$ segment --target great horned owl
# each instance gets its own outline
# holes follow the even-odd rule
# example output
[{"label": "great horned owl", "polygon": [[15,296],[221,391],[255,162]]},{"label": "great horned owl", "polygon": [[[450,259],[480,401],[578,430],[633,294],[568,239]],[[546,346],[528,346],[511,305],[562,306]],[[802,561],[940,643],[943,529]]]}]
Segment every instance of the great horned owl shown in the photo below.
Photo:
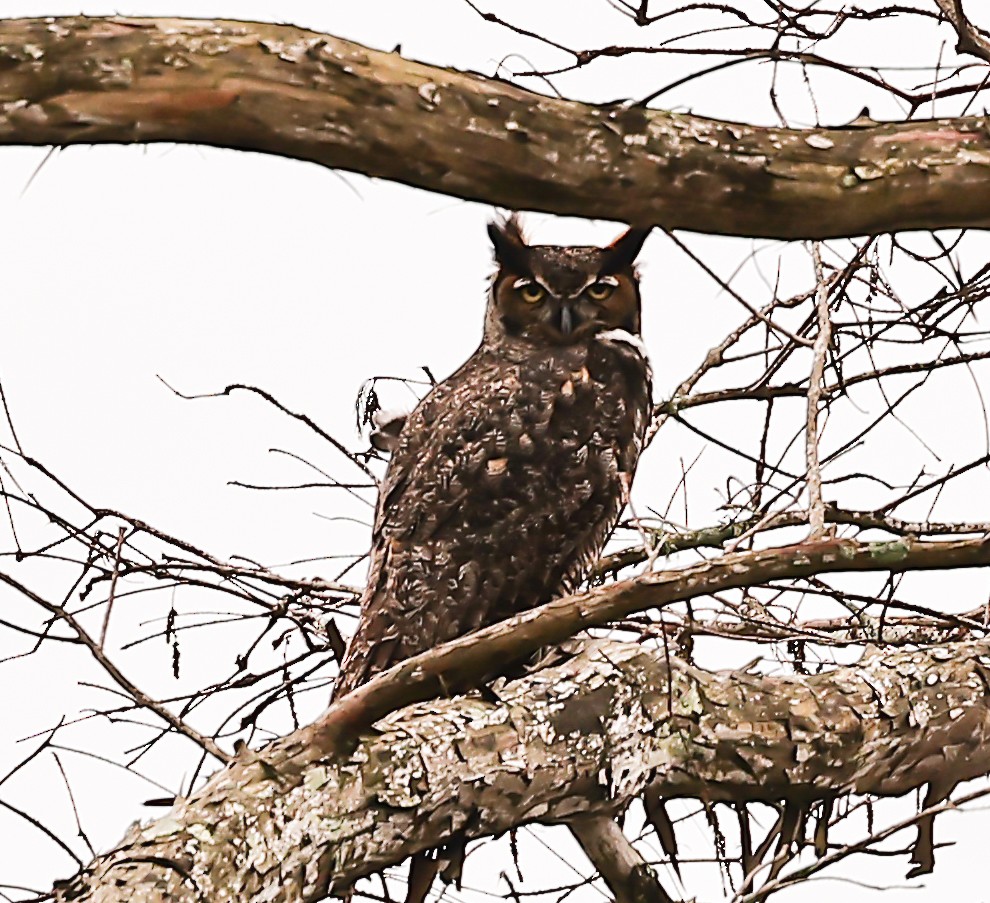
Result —
[{"label": "great horned owl", "polygon": [[400,660],[543,603],[578,586],[595,563],[622,510],[644,440],[650,409],[650,369],[640,337],[640,295],[634,263],[649,230],[632,228],[606,247],[527,246],[516,218],[488,226],[498,268],[492,282],[481,346],[451,377],[435,386],[406,420],[397,437],[377,505],[368,582],[361,600],[360,622],[342,664],[333,695],[338,698]]}]

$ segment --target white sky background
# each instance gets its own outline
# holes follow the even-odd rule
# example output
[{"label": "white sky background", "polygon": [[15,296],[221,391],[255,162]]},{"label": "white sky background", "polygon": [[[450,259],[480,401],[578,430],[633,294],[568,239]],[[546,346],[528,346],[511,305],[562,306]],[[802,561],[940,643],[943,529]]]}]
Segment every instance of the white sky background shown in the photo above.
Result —
[{"label": "white sky background", "polygon": [[[347,465],[256,398],[181,401],[156,380],[157,374],[184,392],[211,392],[235,381],[259,385],[357,449],[353,400],[363,380],[377,373],[417,377],[423,364],[443,378],[471,353],[478,341],[491,256],[483,228],[491,208],[277,158],[197,147],[70,148],[55,155],[32,180],[45,149],[0,148],[0,239],[4,271],[0,345],[0,375],[23,447],[92,503],[124,511],[222,556],[241,555],[272,564],[366,549],[368,529],[326,518],[366,513],[331,492],[259,493],[226,485],[230,479],[272,484],[312,479],[313,473],[269,448],[290,449],[344,477]],[[511,53],[523,54],[538,67],[564,64],[567,58],[485,22],[461,2],[133,2],[124,5],[6,2],[3,16],[66,14],[190,15],[292,22],[388,50],[399,42],[409,58],[490,73]],[[652,236],[643,255],[644,330],[657,376],[656,397],[665,397],[745,313],[661,235]],[[0,665],[0,776],[35,742],[14,742],[107,699],[79,682],[101,680],[97,670],[75,650],[60,649]],[[900,885],[885,900],[966,893],[990,823],[979,813],[940,819],[938,840],[960,842],[939,852],[936,875],[906,885],[906,857],[858,860],[842,873],[863,882]],[[98,849],[117,841],[131,820],[156,815],[139,801],[162,793],[119,770],[67,753],[62,756],[85,828]],[[574,46],[649,41],[657,32],[635,30],[603,2],[499,3],[486,6],[505,18]],[[767,101],[768,68],[753,66],[670,93],[664,105],[718,117],[761,123],[775,122]],[[633,57],[555,80],[565,96],[600,101],[640,95],[697,67],[690,59]],[[22,821],[0,810],[0,882],[42,888],[73,871],[68,859]],[[771,282],[781,259],[781,295],[809,288],[814,275],[804,251],[767,242],[686,236],[685,240],[727,277],[752,251]],[[27,808],[68,839],[75,832],[56,763],[47,757],[3,787],[0,797]],[[934,472],[980,448],[982,424],[963,424],[954,407],[917,406],[912,420],[944,461],[927,460]],[[665,504],[680,476],[678,458],[690,462],[706,443],[673,429],[645,460],[636,496],[647,504]],[[900,110],[833,74],[813,75],[823,122],[845,123],[868,102],[876,118],[899,118]],[[744,470],[726,454],[708,448],[689,482],[692,526],[716,522],[726,475]],[[848,48],[853,61],[933,63],[950,33],[929,28],[899,31],[888,43]],[[527,220],[535,240],[584,243],[609,241],[622,226],[533,215]],[[177,692],[169,676],[170,650],[159,640],[120,657],[126,673],[163,695]],[[146,772],[174,789],[195,764],[187,743],[173,741],[141,763]],[[208,673],[194,654],[206,648],[223,674],[231,669],[223,630],[189,641],[183,688]],[[72,737],[79,747],[117,751],[146,734],[101,723],[83,724]],[[898,480],[917,470],[917,446],[894,425],[870,453],[890,474],[907,446],[913,455]],[[134,606],[115,612],[110,645],[161,629],[146,625],[137,596]],[[523,857],[523,871],[565,881],[568,871],[535,845]],[[814,114],[796,77],[781,92],[794,125],[810,124]],[[723,893],[715,869],[686,869],[688,892],[713,900]],[[470,858],[465,883],[496,889],[507,845],[473,872]],[[755,266],[749,265],[733,284],[762,304],[771,296]],[[0,592],[0,615],[38,624],[22,601]],[[985,519],[966,497],[947,500],[943,518]],[[783,895],[798,902],[837,892],[830,880]],[[719,646],[729,658],[707,661],[713,668],[740,665],[753,651]],[[545,835],[583,871],[587,867],[560,831]],[[25,652],[26,642],[0,631],[0,655]],[[877,899],[876,893],[851,883],[840,889],[850,902]],[[301,572],[333,578],[338,562],[316,561]],[[754,406],[737,410],[739,434],[752,435]],[[985,596],[985,579],[970,574],[957,586]],[[968,251],[985,262],[989,248],[982,236],[972,236]],[[697,855],[708,854],[701,825],[693,829]],[[971,383],[958,389],[961,405],[975,403]],[[925,580],[935,593],[948,583],[942,576]],[[508,58],[509,70],[528,67],[519,58]],[[40,590],[50,577],[34,573]]]}]

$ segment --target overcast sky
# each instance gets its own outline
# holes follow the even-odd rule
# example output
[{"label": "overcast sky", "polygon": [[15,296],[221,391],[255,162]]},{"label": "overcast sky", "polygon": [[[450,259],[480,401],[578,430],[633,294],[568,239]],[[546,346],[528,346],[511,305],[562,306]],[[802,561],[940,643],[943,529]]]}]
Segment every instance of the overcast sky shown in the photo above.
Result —
[{"label": "overcast sky", "polygon": [[[347,464],[251,396],[183,402],[158,377],[186,393],[212,392],[234,381],[261,386],[356,449],[363,446],[354,426],[354,399],[364,379],[380,374],[421,378],[423,365],[442,378],[472,352],[478,342],[491,262],[484,227],[494,210],[484,206],[271,157],[197,147],[69,148],[47,158],[45,149],[0,148],[0,242],[5,281],[0,322],[0,376],[22,445],[92,503],[123,510],[223,556],[239,555],[273,564],[364,551],[369,508],[325,493],[258,493],[227,485],[230,480],[265,483],[311,480],[312,471],[272,448],[291,450],[342,476]],[[3,16],[65,14],[195,15],[291,22],[389,50],[399,42],[409,58],[490,73],[566,62],[543,46],[484,22],[462,2],[141,2],[86,4],[5,2]],[[657,397],[665,397],[745,313],[662,235],[652,235],[643,254],[644,335],[654,361]],[[82,655],[14,659],[0,666],[0,775],[30,747],[17,742],[104,698],[79,683],[100,678]],[[161,792],[111,767],[67,756],[80,813],[96,846],[114,843],[132,819],[149,815],[137,803]],[[651,450],[636,496],[650,503],[670,496],[680,479],[679,463],[704,453],[691,499],[694,526],[716,521],[729,457],[693,435],[671,431],[672,442]],[[763,278],[780,279],[782,295],[810,287],[814,274],[801,247],[688,235],[685,240],[728,277],[756,250],[733,284],[752,297],[770,297]],[[602,1],[574,3],[498,2],[498,13],[578,47],[645,39]],[[771,122],[766,71],[753,66],[721,81],[699,81],[667,97],[668,106],[736,120]],[[556,80],[564,95],[600,101],[644,94],[696,64],[667,57],[631,59]],[[23,822],[0,811],[0,881],[43,888],[72,870],[68,859]],[[71,809],[54,763],[48,761],[3,788],[2,797],[30,807],[67,838],[74,834]],[[579,243],[608,242],[623,225],[532,216],[527,221],[533,239]],[[939,869],[913,897],[959,891],[979,843],[939,851]],[[845,123],[864,105],[864,96],[829,75],[815,74],[823,121]],[[929,34],[906,31],[890,46],[860,48],[873,61],[895,60],[914,44],[935,59],[941,46]],[[169,671],[169,648],[150,644],[124,660],[133,673],[154,682]],[[902,883],[905,859],[856,862],[846,873],[868,883]],[[151,755],[144,770],[174,788],[192,766],[190,758]],[[986,833],[987,820],[981,816],[943,818],[941,839]],[[814,112],[795,79],[781,90],[796,125],[811,123]],[[94,750],[111,735],[104,724],[80,726],[79,745]],[[334,578],[345,563],[318,559],[301,571]],[[837,890],[831,880],[796,891],[789,898],[802,901]],[[25,652],[24,641],[0,631],[0,655]],[[716,872],[688,888],[715,897],[722,891]],[[850,902],[878,898],[860,885],[841,888]],[[879,95],[870,99],[875,117],[900,113]],[[733,650],[721,666],[740,665],[752,655]],[[1,593],[2,604],[26,618],[22,603]],[[532,869],[547,868],[548,856],[530,852]],[[737,429],[748,436],[755,426],[742,415]],[[357,568],[342,578],[359,585],[364,573]],[[560,851],[572,856],[571,846],[553,834]],[[223,639],[215,633],[216,657],[223,657]]]}]

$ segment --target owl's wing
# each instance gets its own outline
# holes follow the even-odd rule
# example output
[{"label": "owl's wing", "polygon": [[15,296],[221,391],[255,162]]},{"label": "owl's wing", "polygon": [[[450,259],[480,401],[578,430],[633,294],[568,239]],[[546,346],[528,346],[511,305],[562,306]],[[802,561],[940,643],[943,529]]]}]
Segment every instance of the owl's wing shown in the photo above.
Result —
[{"label": "owl's wing", "polygon": [[470,359],[446,381],[437,385],[407,419],[400,434],[379,493],[373,536],[373,555],[391,539],[409,542],[427,540],[436,535],[469,494],[477,489],[475,479],[483,470],[490,457],[496,455],[500,444],[498,434],[510,425],[505,421],[514,402],[512,379],[506,379],[498,362],[489,355],[479,353]]},{"label": "owl's wing", "polygon": [[[455,555],[460,545],[451,521],[483,477],[488,460],[496,456],[508,409],[512,406],[512,385],[496,361],[480,352],[428,395],[408,418],[401,432],[380,489],[373,532],[368,581],[361,603],[360,624],[350,644],[333,691],[337,699],[391,664],[433,645],[435,636],[468,632],[476,625],[456,629],[465,618],[449,605],[437,606],[449,593],[431,583],[460,576],[468,562],[456,562]],[[459,592],[471,591],[462,578]],[[478,397],[485,398],[484,410],[478,408]],[[431,571],[435,580],[426,579]]]},{"label": "owl's wing", "polygon": [[630,370],[604,342],[589,350],[576,347],[552,355],[542,350],[515,364],[482,348],[460,370],[434,390],[410,416],[401,433],[379,495],[368,584],[362,599],[360,624],[343,663],[334,696],[340,696],[400,660],[546,601],[578,585],[598,556],[622,509],[626,482],[634,470],[648,408],[648,389],[643,361]]}]

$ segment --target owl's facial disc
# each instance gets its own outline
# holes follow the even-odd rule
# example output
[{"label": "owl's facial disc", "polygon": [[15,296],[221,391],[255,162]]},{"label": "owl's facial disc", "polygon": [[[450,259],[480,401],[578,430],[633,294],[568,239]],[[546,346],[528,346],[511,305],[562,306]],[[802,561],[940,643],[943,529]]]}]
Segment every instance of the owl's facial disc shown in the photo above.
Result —
[{"label": "owl's facial disc", "polygon": [[489,229],[499,269],[493,283],[486,335],[490,340],[501,334],[520,337],[536,344],[572,344],[589,339],[599,332],[618,329],[637,335],[640,327],[640,299],[634,261],[649,230],[631,229],[606,247],[578,246],[526,245],[516,217],[503,222],[490,224]]},{"label": "owl's facial disc", "polygon": [[[512,286],[518,296],[525,304],[534,308],[532,315],[534,322],[547,325],[557,330],[560,336],[567,339],[581,322],[575,310],[576,297],[562,297],[559,288],[555,291],[534,277],[523,276],[514,280]],[[547,305],[546,311],[535,312],[535,307],[544,305],[545,301]]]}]

